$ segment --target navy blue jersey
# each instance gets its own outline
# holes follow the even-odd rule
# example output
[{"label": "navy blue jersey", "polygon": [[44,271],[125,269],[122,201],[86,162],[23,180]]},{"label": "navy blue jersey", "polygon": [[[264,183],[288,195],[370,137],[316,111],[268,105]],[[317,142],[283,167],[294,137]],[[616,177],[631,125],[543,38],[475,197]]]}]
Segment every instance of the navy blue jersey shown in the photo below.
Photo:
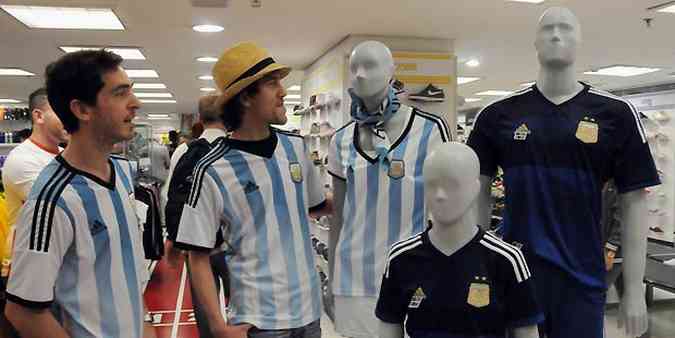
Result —
[{"label": "navy blue jersey", "polygon": [[504,223],[504,240],[521,243],[526,254],[534,254],[558,266],[569,273],[582,284],[594,288],[604,288],[603,236],[600,225],[601,211],[601,190],[606,181],[613,178],[620,194],[660,184],[659,179],[638,113],[630,103],[616,96],[585,85],[578,95],[557,106],[544,97],[535,85],[487,106],[478,116],[468,142],[480,158],[482,175],[494,176],[498,166],[503,169],[506,194],[506,205]]},{"label": "navy blue jersey", "polygon": [[411,338],[429,337],[440,338],[504,338],[508,329],[538,324],[544,319],[540,311],[535,298],[530,271],[520,250],[489,233],[479,231],[469,243],[448,257],[433,246],[429,239],[427,231],[393,245],[390,250],[376,309],[377,318],[385,322],[399,324],[405,323],[406,331]]}]

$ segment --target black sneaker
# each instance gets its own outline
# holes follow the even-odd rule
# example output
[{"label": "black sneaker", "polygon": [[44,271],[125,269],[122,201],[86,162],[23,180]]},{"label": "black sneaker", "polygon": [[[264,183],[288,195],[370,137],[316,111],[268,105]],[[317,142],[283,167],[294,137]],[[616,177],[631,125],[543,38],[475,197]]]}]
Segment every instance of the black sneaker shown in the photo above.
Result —
[{"label": "black sneaker", "polygon": [[405,93],[404,83],[399,80],[395,78],[394,77],[394,81],[392,83],[392,87],[394,88],[395,94],[397,96],[403,93]]},{"label": "black sneaker", "polygon": [[416,100],[430,102],[445,102],[445,95],[443,90],[436,87],[430,84],[420,92],[413,94],[411,94],[407,97],[411,100]]}]

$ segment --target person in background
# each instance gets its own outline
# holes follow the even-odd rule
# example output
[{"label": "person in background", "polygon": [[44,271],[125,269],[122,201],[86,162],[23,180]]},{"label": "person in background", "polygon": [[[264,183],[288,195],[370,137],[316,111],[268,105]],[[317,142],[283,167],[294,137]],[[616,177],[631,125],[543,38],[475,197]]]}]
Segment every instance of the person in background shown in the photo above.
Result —
[{"label": "person in background", "polygon": [[179,144],[179,136],[177,131],[176,130],[172,130],[168,132],[169,143],[168,148],[170,156],[173,156],[174,151],[175,151]]},{"label": "person in background", "polygon": [[2,181],[4,186],[6,203],[10,228],[6,238],[0,238],[5,249],[0,255],[2,267],[0,281],[0,337],[10,336],[11,330],[4,316],[5,299],[4,294],[11,259],[10,252],[12,246],[13,228],[20,210],[26,200],[33,184],[39,174],[54,158],[61,150],[58,145],[67,141],[68,137],[63,125],[48,102],[46,88],[39,88],[29,95],[28,103],[31,114],[32,130],[29,137],[10,152],[5,162],[2,172]]},{"label": "person in background", "polygon": [[168,148],[161,144],[154,138],[149,141],[149,147],[148,151],[151,162],[151,176],[156,179],[160,183],[160,187],[164,186],[168,178],[168,171],[170,167],[170,157]]}]

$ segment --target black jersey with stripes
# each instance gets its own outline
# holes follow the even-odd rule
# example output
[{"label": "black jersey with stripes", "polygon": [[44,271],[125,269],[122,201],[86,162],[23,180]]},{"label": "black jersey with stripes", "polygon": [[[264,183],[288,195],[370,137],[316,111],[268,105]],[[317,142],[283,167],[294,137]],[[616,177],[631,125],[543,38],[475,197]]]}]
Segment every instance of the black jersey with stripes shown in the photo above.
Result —
[{"label": "black jersey with stripes", "polygon": [[506,207],[504,217],[504,239],[510,243],[517,242],[523,245],[522,250],[527,255],[535,255],[563,269],[583,286],[600,289],[605,289],[602,230],[600,226],[601,210],[601,190],[608,180],[613,179],[620,194],[660,184],[655,166],[637,110],[628,101],[584,84],[583,90],[565,103],[553,104],[534,85],[489,105],[477,115],[468,143],[480,157],[482,175],[493,176],[499,166],[503,169],[506,192]]},{"label": "black jersey with stripes", "polygon": [[535,298],[530,272],[524,257],[518,248],[508,244],[491,234],[479,230],[471,241],[452,255],[447,256],[432,245],[427,231],[393,245],[389,253],[376,310],[377,317],[386,323],[404,324],[409,337],[468,338],[481,337],[506,338],[508,329],[535,325],[544,320]]}]

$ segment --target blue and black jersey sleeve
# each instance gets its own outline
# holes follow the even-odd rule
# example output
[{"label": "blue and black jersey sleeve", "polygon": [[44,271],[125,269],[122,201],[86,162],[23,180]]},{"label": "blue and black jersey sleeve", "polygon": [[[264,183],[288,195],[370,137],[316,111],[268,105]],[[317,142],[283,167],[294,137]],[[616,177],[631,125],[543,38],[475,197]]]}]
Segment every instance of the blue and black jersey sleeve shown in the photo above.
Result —
[{"label": "blue and black jersey sleeve", "polygon": [[516,328],[529,326],[538,324],[544,320],[544,316],[537,301],[535,291],[534,282],[532,277],[529,273],[529,267],[525,264],[526,272],[521,276],[520,280],[514,272],[513,264],[502,258],[498,264],[498,273],[503,279],[501,282],[503,288],[505,309],[504,313],[506,317],[505,322],[506,326],[510,328]]},{"label": "blue and black jersey sleeve", "polygon": [[660,184],[659,177],[657,171],[643,127],[639,120],[639,116],[636,109],[629,103],[621,102],[616,108],[619,112],[620,119],[619,126],[621,132],[617,133],[616,148],[616,153],[612,163],[614,178],[617,189],[620,194]]},{"label": "blue and black jersey sleeve", "polygon": [[473,128],[468,139],[467,144],[475,151],[479,158],[480,162],[480,174],[489,177],[494,177],[497,171],[498,161],[498,150],[495,143],[494,135],[496,135],[495,121],[493,121],[497,115],[497,108],[492,105],[482,110],[476,117]]}]

